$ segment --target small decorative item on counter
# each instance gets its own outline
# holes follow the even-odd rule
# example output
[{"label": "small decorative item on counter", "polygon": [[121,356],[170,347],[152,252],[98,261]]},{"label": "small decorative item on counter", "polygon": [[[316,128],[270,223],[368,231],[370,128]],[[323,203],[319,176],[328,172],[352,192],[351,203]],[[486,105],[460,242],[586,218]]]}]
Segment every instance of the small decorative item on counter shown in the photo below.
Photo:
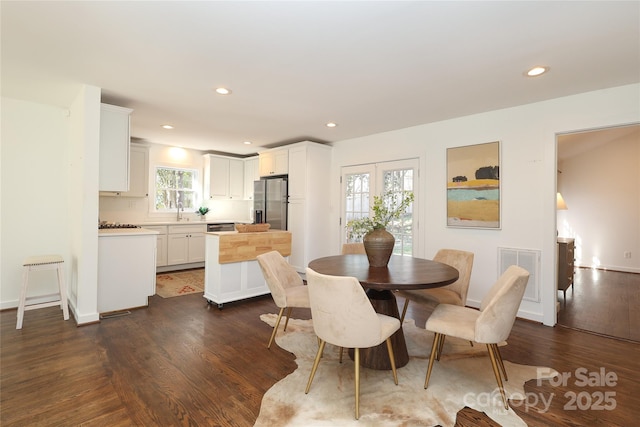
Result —
[{"label": "small decorative item on counter", "polygon": [[266,232],[270,228],[270,224],[268,223],[262,223],[258,224],[235,224],[235,226],[236,230],[240,233],[257,232]]},{"label": "small decorative item on counter", "polygon": [[197,212],[195,213],[201,217],[201,220],[204,220],[206,215],[209,211],[209,208],[207,207],[200,207]]}]

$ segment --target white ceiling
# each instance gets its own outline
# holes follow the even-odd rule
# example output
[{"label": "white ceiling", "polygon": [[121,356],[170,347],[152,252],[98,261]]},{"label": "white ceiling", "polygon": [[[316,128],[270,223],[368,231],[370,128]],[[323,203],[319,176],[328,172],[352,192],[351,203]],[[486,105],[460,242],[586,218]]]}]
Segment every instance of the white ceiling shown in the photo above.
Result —
[{"label": "white ceiling", "polygon": [[[1,95],[68,107],[81,83],[102,87],[103,102],[133,108],[132,136],[149,142],[246,155],[277,144],[308,139],[320,142],[331,142],[640,81],[640,2],[588,1],[483,2],[423,1],[231,2],[75,1],[17,2],[1,1]],[[522,72],[534,65],[548,65],[552,71],[538,78],[525,78]],[[228,86],[234,93],[225,97],[213,93],[216,86]],[[340,125],[332,130],[323,125],[332,120]],[[169,131],[160,127],[168,123],[176,127]]]},{"label": "white ceiling", "polygon": [[640,144],[640,124],[633,124],[615,127],[592,130],[561,135],[557,137],[557,152],[558,160],[562,161],[582,154],[588,151],[596,149],[605,144],[625,139],[636,141]]}]

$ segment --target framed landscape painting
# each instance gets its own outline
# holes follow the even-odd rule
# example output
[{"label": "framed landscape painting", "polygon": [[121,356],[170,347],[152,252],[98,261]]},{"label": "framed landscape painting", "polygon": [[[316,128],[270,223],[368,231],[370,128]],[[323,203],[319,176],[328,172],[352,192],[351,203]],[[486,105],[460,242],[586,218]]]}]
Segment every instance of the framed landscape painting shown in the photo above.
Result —
[{"label": "framed landscape painting", "polygon": [[500,145],[497,141],[488,143],[447,149],[447,226],[497,229],[501,228],[500,217],[501,213],[500,204]]}]

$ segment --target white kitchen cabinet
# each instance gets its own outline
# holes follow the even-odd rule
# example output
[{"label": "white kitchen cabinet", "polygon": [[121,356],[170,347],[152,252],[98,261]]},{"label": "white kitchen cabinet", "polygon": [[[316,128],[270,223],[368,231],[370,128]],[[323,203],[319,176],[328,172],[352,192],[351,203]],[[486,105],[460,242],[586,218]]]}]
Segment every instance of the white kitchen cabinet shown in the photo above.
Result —
[{"label": "white kitchen cabinet", "polygon": [[151,226],[143,225],[143,228],[156,231],[160,234],[157,235],[157,244],[156,263],[156,267],[166,266],[168,262],[167,259],[167,226]]},{"label": "white kitchen cabinet", "polygon": [[129,175],[129,191],[117,192],[100,192],[100,196],[123,197],[148,197],[149,156],[148,147],[136,145],[131,145],[129,157],[130,164]]},{"label": "white kitchen cabinet", "polygon": [[331,146],[324,145],[305,141],[287,146],[289,150],[289,166],[288,181],[289,187],[288,229],[292,234],[292,248],[289,263],[299,272],[303,273],[312,259],[333,255],[327,237],[332,231],[330,221],[330,186],[327,182],[331,161]]},{"label": "white kitchen cabinet", "polygon": [[98,277],[97,306],[99,314],[148,306],[148,297],[155,294],[156,276],[156,235],[154,231],[135,229],[127,229],[123,230],[108,230],[99,233],[98,246]]},{"label": "white kitchen cabinet", "polygon": [[205,232],[199,233],[193,233],[189,234],[188,245],[188,249],[189,253],[188,260],[189,263],[198,262],[204,262],[205,258]]},{"label": "white kitchen cabinet", "polygon": [[130,116],[133,110],[126,108],[105,104],[101,104],[100,125],[99,158],[99,190],[103,191],[124,192],[129,190],[130,121]]},{"label": "white kitchen cabinet", "polygon": [[255,181],[260,179],[259,166],[259,156],[244,159],[244,200],[253,200],[254,186],[254,181]]},{"label": "white kitchen cabinet", "polygon": [[287,148],[279,148],[259,153],[259,170],[260,176],[283,175],[288,174],[289,168],[289,153]]},{"label": "white kitchen cabinet", "polygon": [[157,235],[157,252],[156,267],[160,267],[168,265],[168,258],[167,253],[168,243],[167,234]]},{"label": "white kitchen cabinet", "polygon": [[[306,207],[306,203],[304,199],[297,199],[295,200],[290,200],[288,207],[288,213],[287,230],[290,231],[292,236],[290,262],[293,267],[299,272],[303,273],[308,265],[308,262],[305,263],[305,245],[306,241],[305,237],[305,233],[308,233],[305,226]],[[311,261],[312,259],[307,260]]]},{"label": "white kitchen cabinet", "polygon": [[149,152],[148,147],[143,146],[131,145],[130,150],[130,179],[129,190],[121,195],[127,197],[147,197],[149,189],[148,183],[149,171]]},{"label": "white kitchen cabinet", "polygon": [[204,157],[204,192],[205,198],[214,199],[243,199],[244,193],[244,160],[232,158],[206,154]]},{"label": "white kitchen cabinet", "polygon": [[229,159],[229,198],[234,199],[240,200],[244,198],[244,160],[240,159]]},{"label": "white kitchen cabinet", "polygon": [[172,225],[168,226],[167,243],[167,265],[171,265],[186,264],[198,262],[204,262],[205,256],[205,243],[204,234],[206,230],[206,224],[200,225]]}]

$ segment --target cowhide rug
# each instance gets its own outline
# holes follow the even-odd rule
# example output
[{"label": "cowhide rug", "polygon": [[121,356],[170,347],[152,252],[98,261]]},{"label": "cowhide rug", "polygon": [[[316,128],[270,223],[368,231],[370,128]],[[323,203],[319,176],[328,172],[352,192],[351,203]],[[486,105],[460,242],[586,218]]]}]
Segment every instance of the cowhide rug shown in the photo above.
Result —
[{"label": "cowhide rug", "polygon": [[[318,345],[310,320],[291,319],[284,334],[281,325],[276,337],[276,344],[295,355],[298,368],[267,391],[263,398],[256,427],[295,426],[454,426],[457,412],[466,406],[485,413],[502,426],[526,426],[523,420],[511,409],[505,411],[485,346],[447,337],[441,360],[435,362],[428,389],[423,388],[433,336],[430,332],[415,326],[413,319],[405,320],[403,327],[410,358],[409,363],[398,370],[398,387],[394,384],[391,372],[361,368],[360,420],[354,418],[354,371],[353,362],[345,351],[342,364],[339,363],[339,348],[327,345],[308,395],[304,393]],[[509,380],[505,384],[505,390],[512,406],[524,402],[524,383],[530,379],[555,377],[558,373],[551,369],[516,364],[504,361]],[[276,314],[263,314],[260,319],[272,326],[276,323]],[[550,375],[542,377],[543,372]]]}]

